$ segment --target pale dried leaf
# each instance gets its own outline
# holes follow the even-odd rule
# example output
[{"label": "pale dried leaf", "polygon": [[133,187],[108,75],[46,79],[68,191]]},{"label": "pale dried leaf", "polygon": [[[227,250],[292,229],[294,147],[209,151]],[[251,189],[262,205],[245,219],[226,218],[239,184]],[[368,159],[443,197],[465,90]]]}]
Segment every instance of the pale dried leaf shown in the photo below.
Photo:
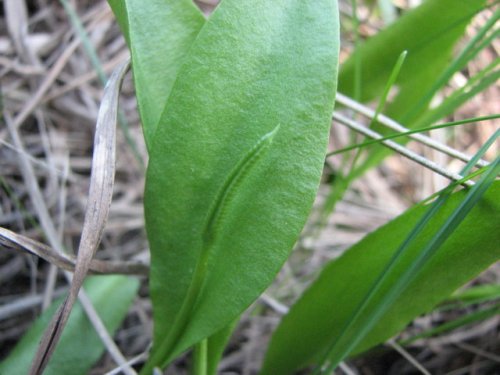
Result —
[{"label": "pale dried leaf", "polygon": [[119,92],[123,78],[129,66],[128,60],[114,71],[105,88],[96,126],[89,195],[78,253],[74,275],[68,296],[57,312],[46,330],[32,364],[30,375],[40,375],[48,363],[69,317],[72,307],[75,302],[96,250],[109,212],[109,207],[111,202],[114,179],[116,141],[115,143]]}]

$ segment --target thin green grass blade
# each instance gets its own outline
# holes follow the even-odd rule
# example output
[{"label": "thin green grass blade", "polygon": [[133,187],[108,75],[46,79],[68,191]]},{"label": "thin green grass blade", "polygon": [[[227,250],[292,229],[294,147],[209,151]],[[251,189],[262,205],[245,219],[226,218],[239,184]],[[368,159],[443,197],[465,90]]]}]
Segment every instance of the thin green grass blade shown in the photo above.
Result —
[{"label": "thin green grass blade", "polygon": [[342,153],[355,149],[359,148],[363,148],[371,145],[380,143],[385,140],[396,139],[394,138],[405,137],[414,134],[440,129],[461,125],[475,123],[492,120],[500,118],[500,115],[492,115],[488,116],[483,116],[461,120],[448,122],[436,125],[419,128],[403,132],[391,134],[378,139],[369,140],[361,143],[348,146],[338,150],[333,151],[327,154],[327,157],[329,157]]},{"label": "thin green grass blade", "polygon": [[420,202],[418,205],[422,206],[426,204],[442,194],[447,190],[450,191],[458,186],[463,183],[463,182],[480,175],[489,170],[489,165],[488,167],[484,167],[476,171],[477,172],[470,173],[471,170],[484,155],[486,152],[500,136],[500,129],[495,131],[495,132],[481,147],[471,159],[460,173],[467,176],[462,179],[451,183],[448,187],[441,191],[435,193]]},{"label": "thin green grass blade", "polygon": [[[380,98],[373,118],[370,121],[369,127],[373,126],[377,121],[380,114],[384,108],[390,91],[393,87],[398,77],[407,55],[407,51],[403,51],[398,58],[391,73]],[[360,152],[358,151],[353,159],[350,170],[346,178],[347,180],[352,181],[356,164],[360,156]]]},{"label": "thin green grass blade", "polygon": [[[482,158],[487,151],[497,140],[500,136],[500,129],[497,129],[488,139],[465,166],[461,171],[461,174],[465,175],[469,173],[474,167],[477,162]],[[490,166],[487,167],[490,168]]]},{"label": "thin green grass blade", "polygon": [[[370,315],[368,320],[363,321],[362,327],[355,335],[350,337],[347,344],[342,345],[343,334],[341,334],[336,342],[340,344],[333,345],[329,350],[326,357],[331,363],[328,367],[329,370],[336,368],[341,361],[356,347],[375,325],[408,285],[417,275],[424,266],[446,240],[455,230],[493,182],[500,172],[500,157],[489,167],[489,170],[471,190],[464,200],[435,235],[403,275],[400,276],[396,284],[393,284],[389,292],[384,295]],[[373,298],[380,287],[374,287],[373,291],[367,296],[366,301],[359,309],[360,315]],[[389,274],[395,267],[391,265],[397,263],[397,257],[385,271],[383,277],[374,285],[381,285],[390,276],[384,276]],[[429,212],[429,217],[424,219],[422,222],[425,226],[437,211],[434,207],[440,208],[446,198],[444,198],[442,204],[435,204]],[[409,241],[413,241],[416,236],[425,228],[417,226],[414,234],[409,235]],[[348,325],[345,331],[347,333],[350,328],[354,326],[354,323]],[[406,241],[401,249],[406,249],[408,245]],[[354,314],[353,323],[359,314]]]},{"label": "thin green grass blade", "polygon": [[[498,58],[487,67],[469,79],[468,83],[463,87],[457,90],[445,98],[443,102],[439,106],[424,113],[414,124],[415,127],[424,127],[454,112],[459,107],[490,86],[495,84],[500,78],[500,70],[493,70],[497,66],[500,64],[500,58]],[[493,69],[491,73],[488,72]]]},{"label": "thin green grass blade", "polygon": [[466,315],[462,317],[449,321],[434,328],[411,337],[405,340],[400,342],[401,345],[408,345],[420,339],[432,337],[455,330],[456,329],[465,327],[474,323],[484,321],[490,318],[500,314],[500,303],[484,309],[482,309]]},{"label": "thin green grass blade", "polygon": [[369,127],[370,127],[378,121],[378,117],[383,110],[387,101],[388,96],[391,89],[393,88],[400,73],[407,56],[408,51],[404,50],[399,56],[397,60],[381,95],[375,113],[374,117],[371,119]]},{"label": "thin green grass blade", "polygon": [[446,304],[439,309],[441,310],[446,309],[450,309],[454,307],[463,307],[468,306],[474,304],[500,299],[500,284],[487,284],[472,287],[465,290],[454,293],[445,303]]},{"label": "thin green grass blade", "polygon": [[[455,73],[459,71],[481,51],[487,44],[481,43],[481,41],[496,24],[500,17],[500,11],[498,8],[494,13],[476,34],[467,44],[449,65],[435,81],[431,87],[420,99],[409,112],[401,117],[401,122],[408,123],[415,119],[417,113],[421,112],[427,104],[435,95],[451,78]],[[493,33],[498,35],[498,31]],[[480,48],[476,48],[479,43]],[[487,38],[487,41],[492,39]]]}]

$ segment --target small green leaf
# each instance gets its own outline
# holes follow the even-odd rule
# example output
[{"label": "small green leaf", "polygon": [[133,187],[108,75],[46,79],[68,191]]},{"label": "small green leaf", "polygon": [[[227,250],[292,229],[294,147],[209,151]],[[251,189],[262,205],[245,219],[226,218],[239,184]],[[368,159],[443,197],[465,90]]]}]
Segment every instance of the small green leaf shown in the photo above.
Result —
[{"label": "small green leaf", "polygon": [[[350,249],[340,258],[327,265],[318,279],[294,306],[278,328],[271,342],[264,365],[263,374],[288,374],[315,361],[324,351],[326,347],[338,334],[366,294],[373,281],[381,272],[400,244],[427,210],[426,206],[417,206],[369,235]],[[499,235],[496,229],[500,212],[500,182],[496,182],[485,194],[482,199],[407,288],[397,301],[356,349],[353,354],[359,353],[382,342],[398,332],[415,317],[430,310],[459,287],[500,258]],[[434,234],[435,228],[440,228],[467,194],[462,191],[452,195],[431,221],[422,235],[409,249],[408,255],[397,266],[401,275],[419,251]],[[395,271],[394,281],[399,277]]]},{"label": "small green leaf", "polygon": [[184,61],[191,45],[205,22],[204,17],[191,0],[108,0],[129,45],[131,51],[132,63],[137,99],[147,145],[150,147],[155,130],[178,72]]},{"label": "small green leaf", "polygon": [[500,298],[500,284],[486,284],[472,287],[465,290],[454,293],[446,302],[444,308],[448,308],[450,305],[455,307],[466,306],[473,304],[481,303],[487,301],[492,301]]},{"label": "small green leaf", "polygon": [[[59,343],[43,375],[58,375],[62,374],[83,375],[87,374],[92,366],[104,352],[104,346],[79,303],[76,303],[73,309]],[[92,276],[87,278],[84,287],[97,312],[103,321],[106,327],[111,334],[118,328],[125,317],[130,306],[137,292],[139,284],[138,280],[130,277],[118,276]],[[32,327],[28,330],[7,358],[0,365],[0,374],[27,374],[30,368],[31,361],[36,351],[44,330],[62,301],[60,298],[52,304],[35,322]]]},{"label": "small green leaf", "polygon": [[[150,361],[142,372],[149,375],[153,366],[164,366],[181,352],[231,323],[270,283],[287,257],[307,218],[318,186],[324,160],[334,99],[339,42],[336,0],[324,0],[309,2],[292,0],[242,2],[234,0],[224,0],[198,35],[178,76],[161,119],[152,144],[145,191],[145,212],[152,257],[150,282],[155,324],[153,349]],[[210,232],[217,234],[206,252],[206,223]],[[271,132],[278,124],[280,128],[271,140]]]}]

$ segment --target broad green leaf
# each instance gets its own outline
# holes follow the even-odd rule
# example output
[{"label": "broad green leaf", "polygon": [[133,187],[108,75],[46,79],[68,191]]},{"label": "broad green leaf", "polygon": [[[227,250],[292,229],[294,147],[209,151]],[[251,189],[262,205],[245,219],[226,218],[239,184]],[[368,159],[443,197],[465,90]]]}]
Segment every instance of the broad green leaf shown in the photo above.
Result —
[{"label": "broad green leaf", "polygon": [[150,147],[155,130],[179,70],[193,41],[204,24],[206,20],[191,0],[108,0],[115,14],[131,50],[132,63],[137,99],[147,145]]},{"label": "broad green leaf", "polygon": [[[87,374],[92,366],[100,357],[103,353],[105,348],[79,303],[74,306],[59,343],[43,375],[58,375],[62,374],[83,375]],[[118,328],[125,317],[130,306],[137,292],[139,284],[137,279],[123,276],[93,276],[87,278],[84,288],[106,327],[111,334]],[[62,301],[60,298],[52,304],[35,322],[32,327],[28,330],[10,354],[0,365],[0,374],[28,374],[31,362],[43,333],[47,325]]]},{"label": "broad green leaf", "polygon": [[318,186],[324,159],[334,98],[339,44],[337,6],[334,0],[308,2],[292,0],[242,2],[234,0],[224,0],[213,14],[196,39],[178,76],[154,137],[146,181],[145,202],[146,222],[152,257],[150,282],[155,324],[152,356],[143,373],[149,373],[153,365],[164,365],[195,343],[227,326],[268,286],[287,257],[306,220]]},{"label": "broad green leaf", "polygon": [[[426,206],[417,206],[369,235],[346,252],[343,256],[327,265],[317,280],[294,306],[279,326],[270,344],[262,374],[288,374],[315,361],[324,351],[327,344],[338,334],[374,281],[398,247],[426,210]],[[355,350],[353,354],[359,353],[384,341],[403,329],[410,321],[420,314],[428,311],[462,285],[500,258],[499,235],[496,229],[500,212],[500,182],[496,182],[487,192],[479,203],[414,280],[405,290],[403,294],[361,344]],[[439,228],[463,199],[466,193],[462,191],[452,195],[431,221],[427,228]],[[427,229],[409,250],[408,254],[398,265],[401,275],[420,249],[434,234],[434,230]]]},{"label": "broad green leaf", "polygon": [[[408,286],[435,255],[440,248],[455,231],[483,196],[500,172],[500,156],[488,166],[487,170],[469,191],[457,207],[449,214],[448,218],[435,229],[429,223],[441,209],[453,190],[453,184],[439,194],[438,198],[433,202],[425,213],[406,237],[385,267],[379,274],[367,293],[343,327],[340,334],[328,345],[327,351],[321,360],[321,365],[316,368],[314,374],[322,373],[321,368],[323,364],[329,362],[326,372],[337,367],[341,361],[353,352],[379,322],[387,312],[397,301]],[[433,233],[418,251],[415,257],[402,269],[400,265],[417,239],[421,238],[425,230],[430,228]],[[476,162],[487,148],[484,144],[460,172],[466,175],[472,169]],[[492,142],[499,137],[500,130],[490,137],[486,143]]]}]

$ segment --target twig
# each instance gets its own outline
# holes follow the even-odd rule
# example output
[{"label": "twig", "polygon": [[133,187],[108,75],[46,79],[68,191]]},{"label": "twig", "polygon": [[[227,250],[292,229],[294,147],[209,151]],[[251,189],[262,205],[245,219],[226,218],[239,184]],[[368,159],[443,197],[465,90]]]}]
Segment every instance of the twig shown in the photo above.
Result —
[{"label": "twig", "polygon": [[[409,137],[436,150],[463,161],[466,162],[470,161],[471,157],[460,152],[431,138],[421,134],[411,134]],[[349,108],[370,118],[375,118],[375,111],[368,107],[338,92],[335,100],[339,103]],[[394,120],[380,113],[377,117],[377,121],[391,129],[401,132],[406,132],[410,130]],[[480,160],[476,163],[478,167],[483,167],[488,165],[488,162],[484,160]]]},{"label": "twig", "polygon": [[[30,309],[42,303],[44,298],[43,293],[38,295],[30,295],[0,306],[0,320],[6,319],[22,312]],[[59,297],[63,295],[66,291],[66,289],[57,289],[53,292],[55,297]]]},{"label": "twig", "polygon": [[387,341],[387,345],[388,345],[398,352],[402,356],[419,371],[423,374],[427,375],[431,375],[429,371],[422,366],[415,358],[400,345],[392,339]]},{"label": "twig", "polygon": [[[33,254],[58,267],[67,271],[73,272],[75,268],[76,259],[68,254],[60,253],[50,247],[29,238],[10,231],[4,228],[0,227],[0,244],[8,248]],[[90,264],[89,274],[114,274],[137,275],[147,275],[149,271],[149,265],[142,262],[132,261],[105,261],[93,259]]]},{"label": "twig", "polygon": [[[385,140],[380,142],[391,149],[433,171],[451,180],[458,181],[463,179],[463,176],[449,171],[435,163],[397,143],[389,140]],[[339,113],[335,112],[333,115],[333,119],[366,136],[376,139],[382,138],[382,135],[361,125],[347,117],[346,117]],[[475,184],[471,181],[467,181],[462,184],[469,187]]]},{"label": "twig", "polygon": [[[143,362],[148,358],[149,354],[149,350],[146,350],[146,351],[134,357],[128,361],[126,362],[129,366],[133,365],[137,363]],[[105,375],[115,375],[120,374],[123,370],[122,366],[118,366],[118,367],[104,374]]]},{"label": "twig", "polygon": [[16,117],[13,122],[14,128],[18,128],[29,116],[37,107],[42,100],[47,91],[51,88],[53,83],[56,79],[80,43],[79,39],[75,39],[65,50],[63,53],[52,67],[44,80],[40,85],[38,89],[21,111]]}]

